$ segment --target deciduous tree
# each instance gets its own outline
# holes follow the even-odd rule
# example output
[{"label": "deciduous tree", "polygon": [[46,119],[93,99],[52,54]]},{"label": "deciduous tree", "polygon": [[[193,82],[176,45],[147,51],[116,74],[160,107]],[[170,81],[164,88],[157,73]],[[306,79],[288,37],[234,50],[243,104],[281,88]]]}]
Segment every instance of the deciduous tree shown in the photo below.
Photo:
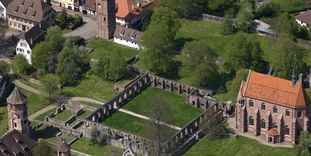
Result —
[{"label": "deciduous tree", "polygon": [[0,73],[3,74],[8,74],[10,70],[10,67],[8,63],[4,61],[0,61]]},{"label": "deciduous tree", "polygon": [[59,85],[60,85],[59,79],[57,75],[49,74],[48,74],[44,76],[42,80],[41,80],[49,96],[49,100],[52,101],[52,98],[55,92],[59,89]]},{"label": "deciduous tree", "polygon": [[25,76],[31,74],[32,70],[31,66],[29,65],[27,60],[23,55],[19,54],[17,55],[16,55],[14,60],[12,64],[13,70],[18,76]]},{"label": "deciduous tree", "polygon": [[42,42],[41,42],[38,44],[33,48],[31,56],[32,64],[34,67],[44,72],[45,71],[47,71],[48,67],[48,63],[49,53],[51,53],[52,48],[49,42],[44,42],[46,41]]}]

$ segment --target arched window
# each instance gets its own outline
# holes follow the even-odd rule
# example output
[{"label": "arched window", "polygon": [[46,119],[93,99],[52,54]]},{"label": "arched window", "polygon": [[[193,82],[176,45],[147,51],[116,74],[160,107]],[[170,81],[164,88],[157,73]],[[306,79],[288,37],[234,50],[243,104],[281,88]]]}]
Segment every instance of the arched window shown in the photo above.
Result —
[{"label": "arched window", "polygon": [[297,112],[297,116],[299,119],[302,115],[302,112],[300,111]]},{"label": "arched window", "polygon": [[275,106],[273,106],[273,113],[277,113],[277,107]]},{"label": "arched window", "polygon": [[290,116],[290,110],[288,109],[285,110],[285,115],[288,116]]},{"label": "arched window", "polygon": [[253,107],[253,101],[251,100],[249,100],[249,107]]},{"label": "arched window", "polygon": [[290,128],[289,130],[289,128],[286,124],[285,129],[285,135],[289,135]]},{"label": "arched window", "polygon": [[265,103],[262,103],[261,106],[261,110],[265,110],[266,108]]},{"label": "arched window", "polygon": [[266,123],[265,119],[262,119],[261,122],[261,128],[266,128]]},{"label": "arched window", "polygon": [[252,116],[249,116],[249,125],[254,125],[254,120]]},{"label": "arched window", "polygon": [[273,122],[272,128],[276,128],[277,130],[278,127],[276,122]]}]

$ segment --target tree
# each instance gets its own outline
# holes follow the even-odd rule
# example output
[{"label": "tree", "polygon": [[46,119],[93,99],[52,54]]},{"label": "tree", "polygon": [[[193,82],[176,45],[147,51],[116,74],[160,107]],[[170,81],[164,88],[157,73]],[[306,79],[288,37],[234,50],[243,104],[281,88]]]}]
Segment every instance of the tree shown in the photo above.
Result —
[{"label": "tree", "polygon": [[47,156],[52,156],[56,154],[54,152],[53,154],[52,148],[44,141],[40,141],[39,143],[35,148],[33,152],[33,155],[36,156],[44,156],[42,155]]},{"label": "tree", "polygon": [[167,73],[172,65],[173,59],[174,52],[173,54],[173,49],[175,42],[174,38],[178,29],[179,29],[180,25],[177,19],[177,14],[169,9],[163,7],[159,7],[154,10],[152,17],[151,23],[148,28],[145,32],[142,37],[142,44],[144,48],[141,58],[142,63],[147,69],[159,74]]},{"label": "tree", "polygon": [[23,55],[19,54],[17,55],[16,55],[12,64],[13,69],[14,73],[18,75],[19,76],[25,76],[29,75],[32,71],[32,69],[30,65],[29,65],[27,60]]},{"label": "tree", "polygon": [[218,114],[218,112],[215,112],[213,108],[209,108],[211,109],[208,109],[206,115],[200,128],[201,128],[203,133],[209,137],[213,138],[223,136],[225,134],[223,125],[222,124],[223,119],[221,115],[222,115],[222,113]]},{"label": "tree", "polygon": [[208,3],[208,12],[211,12],[217,15],[222,16],[226,13],[225,12],[232,9],[237,10],[236,4],[234,4],[238,1],[236,0],[209,0]]},{"label": "tree", "polygon": [[8,63],[4,61],[0,61],[0,73],[3,74],[8,74],[10,70],[10,67]]},{"label": "tree", "polygon": [[145,31],[149,25],[151,21],[152,13],[153,15],[153,10],[149,8],[145,8],[147,9],[144,9],[141,15],[140,26],[142,31]]},{"label": "tree", "polygon": [[47,31],[47,40],[50,44],[52,48],[53,54],[57,54],[56,55],[62,50],[63,46],[63,44],[65,40],[62,35],[62,32],[60,28],[56,26],[52,27],[50,27]]},{"label": "tree", "polygon": [[58,26],[62,29],[66,28],[68,26],[66,26],[68,22],[67,19],[68,15],[65,9],[61,9],[63,10],[59,13],[57,15],[55,20]]},{"label": "tree", "polygon": [[47,71],[48,69],[48,62],[49,54],[52,48],[50,44],[51,43],[44,41],[46,42],[41,42],[34,47],[32,51],[31,59],[32,61],[32,65],[36,68],[41,70],[42,71]]},{"label": "tree", "polygon": [[304,28],[300,27],[293,16],[287,13],[282,13],[284,14],[280,14],[277,21],[277,29],[279,38],[289,38],[293,40],[295,40],[295,38],[298,38],[309,39],[309,36],[307,30]]},{"label": "tree", "polygon": [[215,88],[217,84],[217,78],[218,74],[217,72],[217,68],[215,64],[217,56],[217,54],[205,43],[207,42],[197,41],[192,41],[194,42],[189,42],[185,44],[184,48],[182,50],[182,55],[185,56],[185,60],[184,60],[179,72],[180,76],[192,85],[198,87],[202,87]]},{"label": "tree", "polygon": [[169,8],[172,9],[177,12],[180,16],[188,18],[194,15],[197,11],[197,9],[195,5],[196,4],[195,2],[197,1],[193,0],[164,0],[166,1],[161,1],[161,5]]},{"label": "tree", "polygon": [[279,3],[272,2],[268,2],[263,4],[256,10],[256,19],[260,19],[262,17],[274,17],[278,16],[281,10]]},{"label": "tree", "polygon": [[89,68],[89,61],[90,61],[86,52],[82,50],[81,51],[78,47],[68,48],[70,47],[65,47],[60,53],[58,56],[57,71],[58,74],[60,78],[60,81],[61,85],[73,85],[77,83],[78,79],[80,79],[81,78],[83,73],[87,71]]},{"label": "tree", "polygon": [[101,55],[96,61],[92,67],[92,69],[97,76],[105,80],[116,81],[118,80],[127,74],[127,64],[124,58],[118,53],[110,53],[106,55]]},{"label": "tree", "polygon": [[51,102],[52,98],[52,97],[54,94],[59,88],[59,79],[57,75],[50,74],[46,74],[48,75],[45,75],[43,79],[41,80],[49,96],[49,99]]},{"label": "tree", "polygon": [[229,35],[233,34],[237,32],[237,30],[236,26],[235,26],[233,21],[229,18],[227,16],[224,18],[224,22],[222,24],[222,29],[221,33],[224,35]]},{"label": "tree", "polygon": [[231,48],[227,50],[224,58],[225,62],[225,68],[230,71],[236,71],[241,68],[250,68],[256,70],[261,70],[262,66],[262,57],[261,59],[262,51],[259,42],[251,38],[247,39],[243,34],[239,34],[229,43],[230,47]]},{"label": "tree", "polygon": [[311,136],[309,132],[301,132],[300,136],[299,137],[299,144],[296,145],[295,148],[296,149],[298,154],[296,155],[301,156],[311,156]]},{"label": "tree", "polygon": [[269,63],[270,62],[272,65],[274,70],[274,74],[275,74],[280,77],[288,79],[291,79],[292,74],[294,68],[296,73],[297,74],[301,72],[302,72],[303,66],[303,57],[305,56],[304,51],[303,49],[296,45],[296,43],[292,41],[288,38],[281,38],[277,41],[275,49],[277,50],[271,56]]},{"label": "tree", "polygon": [[146,100],[146,104],[148,105],[148,109],[147,111],[153,121],[148,123],[146,134],[150,136],[155,143],[156,143],[154,151],[155,151],[155,155],[161,156],[163,150],[162,143],[168,134],[167,128],[165,125],[161,124],[162,122],[169,123],[172,114],[171,109],[167,102],[160,96],[156,95],[153,96]]},{"label": "tree", "polygon": [[109,134],[106,134],[108,133],[104,130],[100,130],[102,129],[97,128],[94,126],[93,126],[89,129],[89,133],[90,141],[92,144],[107,144],[109,142],[110,138]]}]

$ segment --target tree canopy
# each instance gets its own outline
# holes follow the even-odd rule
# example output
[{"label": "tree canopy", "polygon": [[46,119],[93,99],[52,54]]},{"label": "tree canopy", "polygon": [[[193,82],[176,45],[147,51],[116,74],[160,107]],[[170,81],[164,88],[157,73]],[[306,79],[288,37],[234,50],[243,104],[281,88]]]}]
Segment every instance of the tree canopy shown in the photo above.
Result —
[{"label": "tree canopy", "polygon": [[216,61],[217,55],[205,42],[201,41],[193,41],[185,44],[184,48],[182,50],[182,55],[185,56],[185,60],[184,60],[179,72],[180,76],[187,81],[192,85],[198,87],[206,87],[211,88],[216,87],[217,82],[217,68],[215,63]]},{"label": "tree canopy", "polygon": [[48,67],[48,62],[49,54],[52,49],[52,48],[49,42],[41,42],[35,46],[32,51],[31,60],[32,60],[32,64],[35,68],[40,69],[43,71],[47,71]]},{"label": "tree canopy", "polygon": [[29,65],[27,60],[23,55],[19,54],[17,55],[16,55],[12,64],[12,66],[14,73],[18,75],[19,76],[25,76],[30,74],[32,70],[31,66]]},{"label": "tree canopy", "polygon": [[174,52],[173,53],[173,49],[175,42],[174,38],[178,29],[179,29],[180,25],[178,21],[176,12],[172,11],[168,8],[164,7],[157,7],[154,11],[151,22],[148,28],[145,32],[142,37],[142,44],[144,48],[141,58],[142,63],[147,69],[159,74],[164,73],[168,71],[172,65]]},{"label": "tree canopy", "polygon": [[0,73],[4,74],[8,74],[10,70],[10,67],[8,63],[4,61],[0,61]]},{"label": "tree canopy", "polygon": [[57,54],[62,50],[65,39],[63,38],[61,29],[59,27],[55,26],[54,27],[50,27],[47,31],[47,36],[46,38],[47,40],[50,44],[52,48],[53,52]]}]

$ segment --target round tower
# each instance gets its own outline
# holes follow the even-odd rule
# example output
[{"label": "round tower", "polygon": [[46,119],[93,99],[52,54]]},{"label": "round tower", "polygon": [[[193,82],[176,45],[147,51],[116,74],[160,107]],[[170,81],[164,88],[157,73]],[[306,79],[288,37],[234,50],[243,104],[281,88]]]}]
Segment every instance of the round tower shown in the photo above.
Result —
[{"label": "round tower", "polygon": [[71,148],[65,141],[62,141],[60,145],[59,145],[57,150],[58,154],[58,156],[70,156],[70,152]]},{"label": "round tower", "polygon": [[27,97],[15,87],[11,94],[7,99],[8,118],[8,122],[9,130],[13,130],[14,129],[18,131],[23,134],[27,134],[29,133],[29,129],[30,123],[28,119],[27,106]]}]

